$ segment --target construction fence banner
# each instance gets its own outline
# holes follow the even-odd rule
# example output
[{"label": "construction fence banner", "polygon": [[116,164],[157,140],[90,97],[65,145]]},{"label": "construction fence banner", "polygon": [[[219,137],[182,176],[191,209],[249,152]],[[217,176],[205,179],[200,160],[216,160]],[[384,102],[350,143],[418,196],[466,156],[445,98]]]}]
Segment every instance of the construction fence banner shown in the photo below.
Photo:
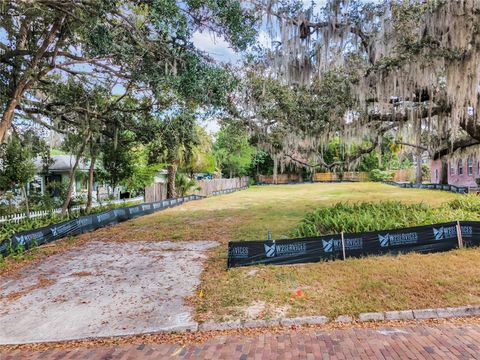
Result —
[{"label": "construction fence banner", "polygon": [[358,258],[370,255],[382,255],[414,252],[419,253],[429,253],[442,252],[465,246],[480,246],[480,222],[461,221],[399,229],[349,234],[339,234],[324,236],[272,241],[246,241],[228,242],[228,268],[264,264],[272,264],[279,265],[305,263],[352,258]]},{"label": "construction fence banner", "polygon": [[68,236],[72,236],[95,230],[105,226],[111,225],[155,212],[188,201],[200,199],[202,197],[195,195],[188,196],[151,203],[146,203],[125,207],[112,209],[104,212],[83,216],[70,220],[40,228],[19,233],[13,235],[9,241],[7,240],[0,244],[0,254],[7,255],[9,248],[15,249],[20,245],[27,249],[35,245],[42,245]]},{"label": "construction fence banner", "polygon": [[[45,244],[65,237],[78,235],[87,232],[92,231],[110,225],[118,224],[118,223],[162,210],[166,208],[176,206],[188,201],[201,199],[204,197],[197,195],[190,195],[188,196],[148,203],[113,209],[103,212],[79,217],[74,219],[32,230],[21,232],[14,235],[9,240],[3,241],[0,245],[0,255],[8,255],[10,249],[15,249],[19,246],[23,246],[26,249],[39,245]],[[217,195],[229,193],[239,190],[246,189],[246,186],[240,188],[223,190],[218,191],[212,195]]]},{"label": "construction fence banner", "polygon": [[463,194],[468,193],[468,187],[461,187],[453,185],[437,184],[422,184],[404,183],[400,183],[392,181],[383,181],[384,185],[385,184],[396,186],[403,188],[416,188],[427,189],[442,190],[449,191],[457,193],[461,193]]}]

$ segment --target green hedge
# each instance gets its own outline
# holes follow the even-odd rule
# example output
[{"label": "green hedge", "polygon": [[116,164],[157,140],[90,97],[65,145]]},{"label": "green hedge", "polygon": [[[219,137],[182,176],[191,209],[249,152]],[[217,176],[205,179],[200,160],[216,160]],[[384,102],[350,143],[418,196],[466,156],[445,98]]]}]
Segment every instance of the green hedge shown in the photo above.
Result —
[{"label": "green hedge", "polygon": [[446,204],[439,208],[434,208],[425,204],[407,204],[396,201],[378,202],[344,203],[338,203],[330,207],[321,207],[307,214],[293,232],[293,236],[300,237],[318,236],[343,232],[352,233],[402,228],[461,220],[469,220],[476,221],[480,220],[480,197],[473,195],[465,195]]}]

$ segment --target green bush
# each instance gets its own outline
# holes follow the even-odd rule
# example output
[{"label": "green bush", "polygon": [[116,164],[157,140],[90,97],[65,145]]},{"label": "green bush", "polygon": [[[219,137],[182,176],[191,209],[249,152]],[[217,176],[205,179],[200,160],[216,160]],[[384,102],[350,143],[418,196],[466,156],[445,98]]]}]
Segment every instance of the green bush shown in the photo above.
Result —
[{"label": "green bush", "polygon": [[346,203],[339,203],[329,207],[321,207],[306,215],[294,231],[292,236],[301,237],[318,236],[343,232],[352,233],[393,229],[461,220],[480,220],[480,199],[474,196],[466,196],[450,202],[440,208],[433,208],[425,204],[405,204],[397,201],[379,202],[366,202],[350,204]]},{"label": "green bush", "polygon": [[429,165],[425,164],[422,164],[422,179],[428,181],[430,181],[431,177],[431,173]]},{"label": "green bush", "polygon": [[448,208],[457,210],[461,210],[469,212],[479,212],[480,214],[480,197],[477,195],[472,194],[468,194],[457,198],[449,202],[447,205]]},{"label": "green bush", "polygon": [[369,176],[370,180],[376,182],[378,182],[390,180],[393,178],[393,173],[390,171],[386,171],[378,169],[374,169],[370,171]]}]

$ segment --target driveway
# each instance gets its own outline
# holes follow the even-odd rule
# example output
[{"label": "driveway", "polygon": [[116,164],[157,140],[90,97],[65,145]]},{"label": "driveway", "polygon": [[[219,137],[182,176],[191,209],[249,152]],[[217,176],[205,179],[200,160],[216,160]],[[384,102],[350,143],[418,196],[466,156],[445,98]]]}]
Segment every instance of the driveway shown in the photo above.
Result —
[{"label": "driveway", "polygon": [[192,310],[184,301],[185,297],[192,295],[199,282],[203,262],[206,258],[206,251],[216,246],[217,242],[207,241],[175,242],[92,242],[51,257],[39,263],[25,268],[14,277],[0,278],[0,344],[14,344],[82,339],[93,337],[105,337],[165,331],[185,330],[197,326],[192,317]]}]

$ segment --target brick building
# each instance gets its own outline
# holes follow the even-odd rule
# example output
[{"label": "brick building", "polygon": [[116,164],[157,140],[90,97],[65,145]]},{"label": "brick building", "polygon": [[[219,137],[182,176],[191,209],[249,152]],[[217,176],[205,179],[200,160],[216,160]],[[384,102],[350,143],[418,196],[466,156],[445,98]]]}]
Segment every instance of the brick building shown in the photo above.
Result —
[{"label": "brick building", "polygon": [[468,150],[458,151],[454,152],[454,153],[436,160],[432,160],[430,165],[431,175],[431,183],[437,184],[444,183],[461,187],[477,187],[476,179],[480,177],[480,153],[478,148],[469,148]]}]

